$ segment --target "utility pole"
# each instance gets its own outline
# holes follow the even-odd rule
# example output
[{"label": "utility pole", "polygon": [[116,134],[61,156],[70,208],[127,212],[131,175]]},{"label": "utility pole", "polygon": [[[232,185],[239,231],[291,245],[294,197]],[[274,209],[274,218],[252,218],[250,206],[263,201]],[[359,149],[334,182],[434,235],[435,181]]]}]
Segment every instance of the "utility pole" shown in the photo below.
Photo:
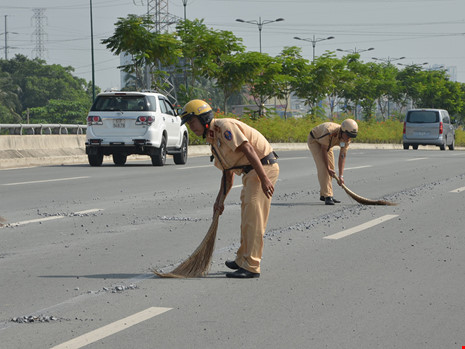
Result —
[{"label": "utility pole", "polygon": [[[4,52],[5,58],[6,61],[8,58],[8,49],[13,47],[8,46],[8,35],[9,33],[7,27],[7,15],[5,15],[5,22],[4,27],[5,25],[5,31],[4,33],[5,37],[4,42],[5,42],[4,46],[5,54]],[[13,32],[10,33],[17,34],[19,33]]]},{"label": "utility pole", "polygon": [[5,39],[5,60],[9,59],[8,58],[8,54],[7,56],[8,51],[7,36],[8,36],[7,33],[8,35],[7,28],[7,15],[5,15],[5,33],[4,31]]}]

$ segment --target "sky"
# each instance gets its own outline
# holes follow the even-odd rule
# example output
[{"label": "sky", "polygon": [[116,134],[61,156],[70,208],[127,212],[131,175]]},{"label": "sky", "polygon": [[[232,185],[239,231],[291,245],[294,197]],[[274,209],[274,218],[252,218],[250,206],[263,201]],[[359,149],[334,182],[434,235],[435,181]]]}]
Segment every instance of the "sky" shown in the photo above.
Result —
[{"label": "sky", "polygon": [[[465,0],[187,0],[186,11],[188,19],[203,19],[207,26],[214,29],[231,31],[242,40],[248,51],[259,51],[259,32],[257,24],[241,23],[235,19],[250,21],[271,21],[284,17],[284,21],[267,23],[262,26],[262,51],[276,57],[286,46],[301,46],[303,56],[311,61],[313,53],[312,42],[293,39],[297,37],[311,40],[316,39],[315,53],[317,57],[327,51],[334,51],[339,58],[348,53],[336,50],[360,51],[373,48],[360,54],[363,61],[391,62],[391,64],[420,64],[427,69],[436,66],[453,67],[451,71],[455,71],[457,81],[465,82]],[[33,9],[42,9],[42,30],[43,46],[42,57],[47,63],[74,67],[74,75],[89,81],[92,79],[90,7],[90,0],[0,0],[0,56],[5,59],[5,45],[8,59],[20,54],[33,58],[37,56],[36,36],[37,30]],[[110,88],[120,88],[119,57],[114,56],[100,41],[113,35],[117,18],[126,18],[128,14],[140,15],[147,12],[147,0],[92,0],[95,84],[104,90]],[[171,14],[180,18],[184,17],[183,0],[168,0],[168,9]],[[331,40],[318,40],[332,36]]]}]

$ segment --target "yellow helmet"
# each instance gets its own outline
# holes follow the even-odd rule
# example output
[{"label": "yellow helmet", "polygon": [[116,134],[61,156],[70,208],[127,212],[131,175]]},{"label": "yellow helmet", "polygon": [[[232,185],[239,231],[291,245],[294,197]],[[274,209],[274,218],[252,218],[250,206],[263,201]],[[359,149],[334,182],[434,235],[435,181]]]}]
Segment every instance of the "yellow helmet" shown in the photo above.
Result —
[{"label": "yellow helmet", "polygon": [[197,99],[188,102],[184,107],[181,113],[181,125],[185,124],[188,121],[194,116],[197,116],[202,124],[205,126],[210,123],[213,118],[213,113],[212,109],[209,104],[204,101]]},{"label": "yellow helmet", "polygon": [[357,136],[358,130],[358,125],[356,121],[352,119],[346,119],[342,122],[341,127],[341,131],[346,134],[351,138],[355,138]]}]

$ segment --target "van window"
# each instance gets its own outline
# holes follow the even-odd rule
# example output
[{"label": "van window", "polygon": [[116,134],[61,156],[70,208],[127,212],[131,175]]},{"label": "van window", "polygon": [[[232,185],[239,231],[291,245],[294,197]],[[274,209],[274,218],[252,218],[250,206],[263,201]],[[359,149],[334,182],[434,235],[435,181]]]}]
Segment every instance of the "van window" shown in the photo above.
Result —
[{"label": "van window", "polygon": [[407,115],[407,122],[412,123],[435,123],[439,122],[439,112],[437,111],[409,111]]}]

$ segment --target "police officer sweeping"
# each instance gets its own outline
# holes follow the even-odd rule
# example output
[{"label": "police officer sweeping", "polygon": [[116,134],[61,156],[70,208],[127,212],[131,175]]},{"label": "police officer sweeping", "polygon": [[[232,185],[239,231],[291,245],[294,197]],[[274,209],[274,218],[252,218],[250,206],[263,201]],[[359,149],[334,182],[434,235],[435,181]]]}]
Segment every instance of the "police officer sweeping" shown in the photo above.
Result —
[{"label": "police officer sweeping", "polygon": [[331,122],[325,122],[313,128],[309,134],[307,143],[315,162],[317,169],[317,173],[320,186],[320,200],[325,202],[326,206],[341,202],[333,198],[332,179],[336,174],[335,169],[333,149],[336,145],[340,147],[338,162],[340,184],[344,183],[343,175],[347,152],[351,139],[356,137],[358,132],[358,124],[352,119],[345,119],[341,125]]},{"label": "police officer sweeping", "polygon": [[203,136],[211,147],[215,166],[224,172],[218,195],[214,205],[214,211],[223,212],[224,206],[219,199],[222,192],[227,193],[232,186],[234,174],[242,176],[241,207],[241,241],[235,260],[225,262],[226,266],[236,271],[225,274],[229,278],[256,278],[260,276],[260,265],[263,249],[263,239],[268,219],[274,187],[279,176],[279,167],[277,163],[277,157],[269,143],[260,132],[240,121],[228,118],[222,119],[213,119],[213,112],[209,104],[201,100],[192,100],[185,105],[181,114],[182,124],[186,123],[197,136]]}]

